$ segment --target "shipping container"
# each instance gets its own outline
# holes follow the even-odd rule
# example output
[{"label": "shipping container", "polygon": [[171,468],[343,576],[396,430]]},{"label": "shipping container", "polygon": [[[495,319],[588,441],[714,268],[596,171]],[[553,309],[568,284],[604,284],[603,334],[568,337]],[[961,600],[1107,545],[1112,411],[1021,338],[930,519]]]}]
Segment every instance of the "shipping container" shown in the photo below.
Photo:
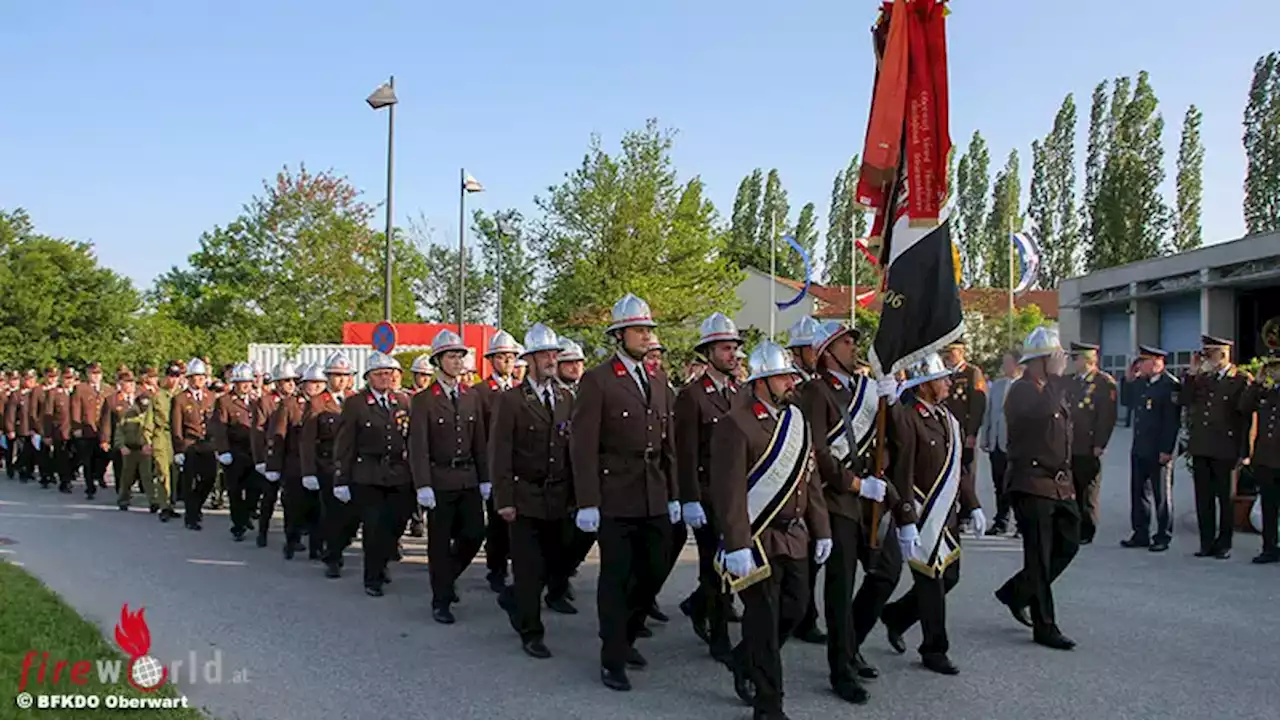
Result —
[{"label": "shipping container", "polygon": [[[357,388],[363,387],[363,376],[369,356],[374,351],[367,345],[335,344],[311,344],[295,346],[286,344],[249,344],[248,358],[250,362],[260,362],[268,371],[282,361],[289,360],[299,364],[324,363],[332,352],[343,351],[350,361],[355,372],[355,384]],[[397,346],[393,354],[430,352],[430,346]],[[469,357],[469,367],[474,367],[474,357]],[[406,377],[409,373],[409,367],[403,367]],[[470,355],[474,356],[474,349]]]}]

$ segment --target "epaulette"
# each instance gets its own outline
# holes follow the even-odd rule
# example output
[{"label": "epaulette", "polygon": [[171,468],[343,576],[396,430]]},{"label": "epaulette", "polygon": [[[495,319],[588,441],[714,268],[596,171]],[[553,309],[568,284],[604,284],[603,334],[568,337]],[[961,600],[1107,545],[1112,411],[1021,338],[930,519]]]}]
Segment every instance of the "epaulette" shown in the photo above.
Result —
[{"label": "epaulette", "polygon": [[763,403],[757,401],[753,403],[752,408],[757,420],[764,420],[769,414]]}]

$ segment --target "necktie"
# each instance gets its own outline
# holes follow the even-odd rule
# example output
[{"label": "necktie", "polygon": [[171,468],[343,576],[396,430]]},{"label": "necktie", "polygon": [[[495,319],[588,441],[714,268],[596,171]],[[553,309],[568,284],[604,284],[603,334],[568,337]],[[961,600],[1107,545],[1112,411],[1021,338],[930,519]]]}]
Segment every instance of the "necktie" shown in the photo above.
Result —
[{"label": "necktie", "polygon": [[389,407],[385,395],[379,399],[379,403],[381,407],[384,411],[389,411]]},{"label": "necktie", "polygon": [[549,384],[543,394],[543,402],[549,415],[554,415],[552,400],[551,387]]},{"label": "necktie", "polygon": [[651,394],[651,388],[645,372],[642,366],[637,365],[635,371],[643,390],[646,401],[646,403],[650,403],[652,399]]}]

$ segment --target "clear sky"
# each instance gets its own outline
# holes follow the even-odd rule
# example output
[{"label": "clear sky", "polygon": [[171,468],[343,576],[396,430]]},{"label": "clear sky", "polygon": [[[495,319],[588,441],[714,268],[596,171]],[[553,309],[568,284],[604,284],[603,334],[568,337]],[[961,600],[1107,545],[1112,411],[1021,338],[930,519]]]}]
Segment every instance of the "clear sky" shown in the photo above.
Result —
[{"label": "clear sky", "polygon": [[[145,284],[195,250],[201,231],[231,220],[266,179],[287,163],[343,172],[376,203],[384,197],[386,120],[363,100],[390,73],[397,81],[396,222],[424,213],[440,242],[456,242],[458,169],[465,166],[488,190],[469,199],[472,207],[532,209],[532,199],[580,161],[592,131],[614,146],[621,133],[653,117],[680,131],[675,157],[682,175],[700,174],[722,214],[728,216],[738,181],[755,166],[779,168],[794,212],[810,200],[825,217],[833,177],[862,146],[873,65],[868,32],[878,4],[870,0],[828,0],[786,3],[751,0],[645,0],[641,2],[333,2],[329,0],[117,0],[5,0],[0,15],[0,207],[25,206],[45,233],[93,241],[103,262]],[[1204,110],[1205,175],[1204,226],[1207,243],[1242,234],[1242,113],[1255,59],[1280,47],[1280,2],[1273,0],[1064,1],[957,0],[950,23],[951,133],[958,145],[980,128],[991,146],[993,176],[1011,147],[1020,149],[1024,185],[1030,175],[1030,142],[1048,131],[1064,94],[1075,92],[1080,115],[1077,159],[1081,162],[1090,91],[1100,79],[1149,70],[1165,116],[1169,200],[1182,115],[1192,102]]]}]

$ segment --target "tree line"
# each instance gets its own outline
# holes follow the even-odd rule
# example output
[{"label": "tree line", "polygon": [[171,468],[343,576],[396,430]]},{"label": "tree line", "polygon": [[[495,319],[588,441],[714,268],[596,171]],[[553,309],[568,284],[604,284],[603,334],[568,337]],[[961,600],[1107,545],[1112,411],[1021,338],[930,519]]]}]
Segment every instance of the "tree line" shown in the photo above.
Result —
[{"label": "tree line", "polygon": [[[801,277],[802,259],[782,241],[788,235],[813,259],[817,281],[845,286],[870,218],[853,202],[860,162],[856,154],[834,178],[824,221],[815,202],[805,202],[795,214],[778,170],[753,169],[741,180],[728,218],[714,207],[699,176],[681,176],[671,159],[676,133],[653,120],[626,134],[613,152],[593,136],[580,163],[535,198],[529,217],[513,209],[473,213],[466,256],[466,322],[494,322],[500,285],[503,326],[517,334],[539,319],[592,347],[599,344],[612,302],[629,290],[649,300],[662,324],[661,337],[672,348],[688,348],[698,320],[713,308],[734,311],[745,266],[768,270],[773,247],[779,275]],[[0,211],[0,366],[17,367],[100,362],[141,365],[200,354],[221,362],[242,358],[249,342],[336,343],[344,322],[377,320],[382,316],[385,234],[372,228],[378,209],[337,172],[284,167],[233,219],[202,234],[196,251],[144,290],[97,262],[90,244],[42,235],[24,210]],[[1039,286],[1052,287],[1071,275],[1200,246],[1203,155],[1200,109],[1189,106],[1183,115],[1173,203],[1161,196],[1164,122],[1147,73],[1100,82],[1091,94],[1081,184],[1077,177],[1075,151],[1077,109],[1073,95],[1066,95],[1048,133],[1030,146],[1031,178],[1026,208],[1022,207],[1019,152],[1012,149],[992,179],[991,150],[978,131],[948,169],[953,193],[952,229],[967,286],[1009,286],[1009,232],[1029,228],[1039,239],[1043,257]],[[420,216],[393,231],[393,317],[398,322],[455,322],[459,249],[437,241],[429,222]],[[1280,52],[1259,58],[1245,110],[1243,142],[1247,160],[1243,212],[1249,233],[1280,229]],[[858,284],[875,282],[875,270],[857,258]]]}]

